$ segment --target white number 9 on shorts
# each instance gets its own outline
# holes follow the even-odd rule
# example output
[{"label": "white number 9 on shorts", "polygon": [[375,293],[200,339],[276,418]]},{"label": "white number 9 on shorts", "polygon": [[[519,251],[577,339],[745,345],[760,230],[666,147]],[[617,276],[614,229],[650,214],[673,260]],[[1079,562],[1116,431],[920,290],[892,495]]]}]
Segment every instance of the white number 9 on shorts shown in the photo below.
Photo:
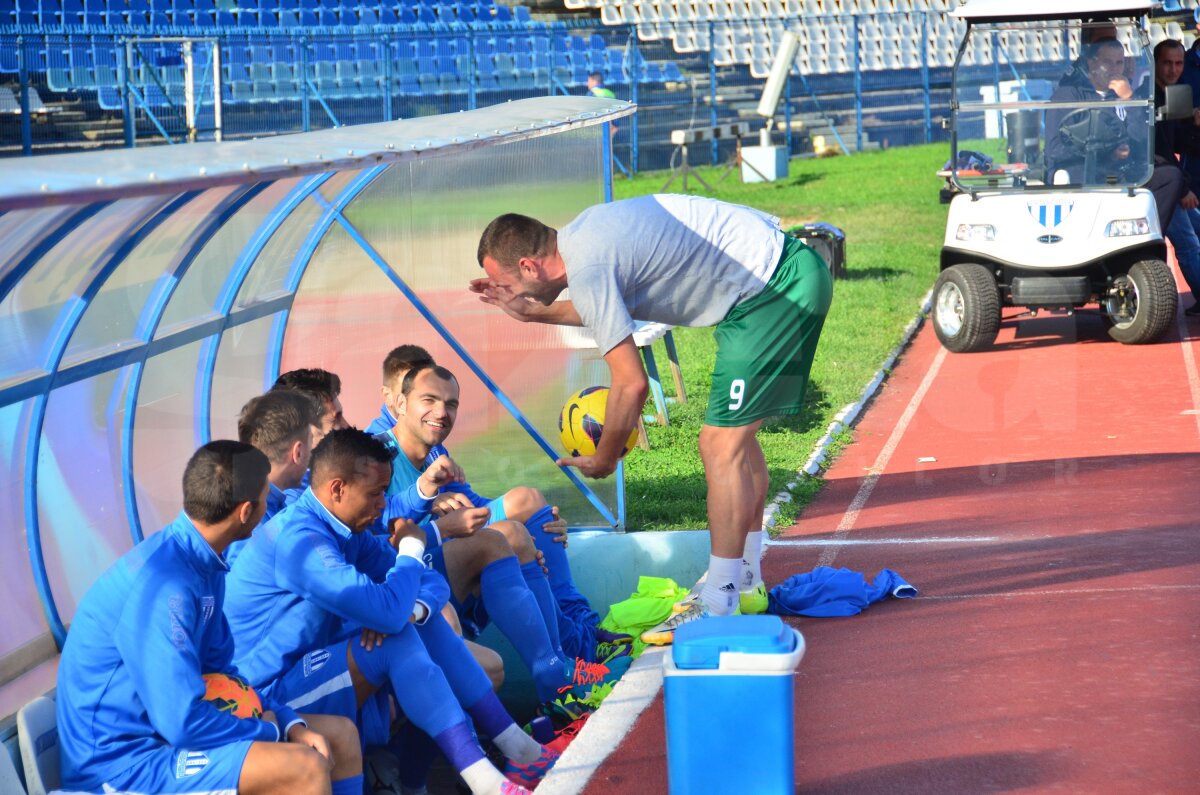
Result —
[{"label": "white number 9 on shorts", "polygon": [[745,383],[744,379],[736,379],[732,381],[730,388],[730,398],[732,402],[728,406],[728,410],[733,411],[740,409],[743,403],[745,392]]}]

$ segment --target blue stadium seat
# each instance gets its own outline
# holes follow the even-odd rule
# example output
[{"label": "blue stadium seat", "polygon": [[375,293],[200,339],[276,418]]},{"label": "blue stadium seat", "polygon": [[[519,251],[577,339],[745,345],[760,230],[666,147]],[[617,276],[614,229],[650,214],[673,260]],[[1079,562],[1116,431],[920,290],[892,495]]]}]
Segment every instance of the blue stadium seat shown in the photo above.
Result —
[{"label": "blue stadium seat", "polygon": [[531,24],[532,20],[528,7],[519,5],[512,8],[513,18],[516,23],[527,26]]},{"label": "blue stadium seat", "polygon": [[417,73],[403,73],[398,75],[397,79],[398,89],[401,94],[414,95],[422,94]]},{"label": "blue stadium seat", "polygon": [[513,21],[513,13],[512,9],[504,5],[496,5],[492,8],[493,20],[500,23],[507,23]]},{"label": "blue stadium seat", "polygon": [[397,14],[400,24],[403,25],[414,26],[418,24],[418,19],[414,11],[410,8],[405,6],[401,6]]},{"label": "blue stadium seat", "polygon": [[662,78],[664,82],[682,82],[684,77],[675,61],[668,61],[663,64],[662,73]]},{"label": "blue stadium seat", "polygon": [[299,24],[303,27],[318,27],[318,18],[314,10],[306,8],[301,10],[299,13]]}]

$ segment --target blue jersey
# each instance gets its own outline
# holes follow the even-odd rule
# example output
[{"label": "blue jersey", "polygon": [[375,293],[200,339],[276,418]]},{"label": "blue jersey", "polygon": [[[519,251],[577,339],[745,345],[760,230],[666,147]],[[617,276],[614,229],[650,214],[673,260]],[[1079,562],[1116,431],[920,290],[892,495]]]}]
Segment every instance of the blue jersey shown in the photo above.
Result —
[{"label": "blue jersey", "polygon": [[[76,613],[59,663],[56,701],[63,787],[98,791],[104,783],[127,771],[130,757],[169,746],[202,751],[241,741],[277,741],[281,735],[275,724],[263,720],[238,718],[205,701],[202,674],[219,672],[242,676],[233,663],[233,638],[222,611],[228,567],[183,513],[171,525],[134,547],[111,566],[86,593]],[[294,712],[262,695],[264,708],[273,710],[285,729],[298,719]]]},{"label": "blue jersey", "polygon": [[[374,436],[386,445],[393,454],[393,473],[387,492],[389,496],[407,494],[412,489],[416,489],[416,483],[422,473],[438,458],[444,456],[449,457],[449,451],[442,445],[434,445],[426,456],[423,467],[419,470],[414,466],[401,449],[392,432]],[[491,499],[480,495],[473,490],[468,482],[456,482],[440,487],[438,493],[455,492],[464,494],[474,507],[483,507],[490,503]],[[405,517],[419,523],[427,521],[429,517],[428,500],[423,507],[424,513]],[[398,514],[385,513],[389,518],[393,518]]]},{"label": "blue jersey", "polygon": [[396,419],[391,413],[386,404],[381,405],[381,413],[366,427],[365,432],[373,435],[377,435],[389,431],[396,423]]},{"label": "blue jersey", "polygon": [[398,554],[385,539],[367,532],[355,533],[329,512],[310,489],[258,530],[239,557],[229,579],[226,614],[237,645],[236,663],[254,686],[266,688],[310,651],[331,645],[365,626],[389,635],[398,632],[407,624],[419,600],[431,612],[442,609],[450,590],[441,575],[427,570],[421,560]]},{"label": "blue jersey", "polygon": [[[260,527],[265,524],[295,498],[289,500],[286,492],[280,489],[274,483],[269,483],[269,489],[266,504],[266,509],[263,517],[259,524]],[[231,568],[235,560],[250,539],[232,542],[224,553],[226,562]],[[293,489],[288,491],[297,491]]]}]

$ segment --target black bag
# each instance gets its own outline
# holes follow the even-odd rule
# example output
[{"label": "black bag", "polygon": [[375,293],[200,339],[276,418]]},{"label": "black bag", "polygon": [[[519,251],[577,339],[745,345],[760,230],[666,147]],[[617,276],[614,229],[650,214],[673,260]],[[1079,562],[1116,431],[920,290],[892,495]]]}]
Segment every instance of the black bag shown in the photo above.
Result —
[{"label": "black bag", "polygon": [[827,223],[819,222],[794,227],[788,230],[788,234],[801,240],[814,249],[827,265],[833,278],[844,278],[846,274],[845,235],[842,230]]}]

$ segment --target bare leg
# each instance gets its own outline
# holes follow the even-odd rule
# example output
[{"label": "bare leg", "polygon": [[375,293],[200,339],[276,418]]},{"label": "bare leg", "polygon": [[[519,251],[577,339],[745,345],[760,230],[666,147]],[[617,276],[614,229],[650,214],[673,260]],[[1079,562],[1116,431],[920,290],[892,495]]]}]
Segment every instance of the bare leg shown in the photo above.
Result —
[{"label": "bare leg", "polygon": [[700,597],[708,611],[716,615],[728,615],[736,610],[738,596],[738,585],[742,579],[743,557],[747,533],[755,518],[760,522],[766,488],[761,484],[762,452],[754,436],[762,421],[758,421],[746,426],[734,427],[702,426],[699,443],[708,486],[707,501],[710,530],[711,553],[706,581]]},{"label": "bare leg", "polygon": [[765,459],[754,435],[763,422],[759,420],[747,426],[734,427],[702,426],[699,444],[708,487],[707,502],[712,555],[725,558],[741,557],[743,550],[745,534],[755,521],[760,522],[767,488]]},{"label": "bare leg", "polygon": [[243,764],[239,779],[238,790],[239,795],[328,795],[331,791],[330,777],[331,767],[328,761],[311,747],[296,743],[253,742]]}]

